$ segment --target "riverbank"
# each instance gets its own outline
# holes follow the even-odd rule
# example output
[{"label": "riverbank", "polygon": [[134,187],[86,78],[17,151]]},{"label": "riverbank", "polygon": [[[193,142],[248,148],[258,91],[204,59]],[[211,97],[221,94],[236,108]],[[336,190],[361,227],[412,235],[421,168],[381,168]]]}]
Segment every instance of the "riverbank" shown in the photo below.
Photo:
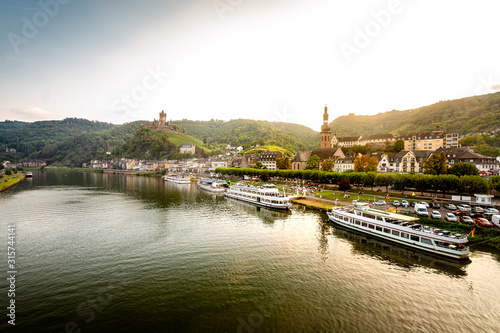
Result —
[{"label": "riverbank", "polygon": [[0,183],[0,192],[6,191],[6,190],[11,188],[18,184],[23,180],[24,180],[25,176],[24,174],[19,174],[15,177],[11,177],[10,179],[5,180]]}]

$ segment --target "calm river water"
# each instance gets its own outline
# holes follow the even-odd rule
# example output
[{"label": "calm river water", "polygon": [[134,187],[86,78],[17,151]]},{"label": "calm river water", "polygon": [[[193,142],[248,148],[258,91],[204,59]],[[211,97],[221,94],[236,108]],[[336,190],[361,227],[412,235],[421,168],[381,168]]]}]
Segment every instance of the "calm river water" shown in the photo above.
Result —
[{"label": "calm river water", "polygon": [[[33,173],[35,177],[0,195],[2,278],[0,282],[2,316],[0,331],[31,332],[453,332],[500,332],[500,255],[473,249],[470,262],[462,263],[438,259],[365,237],[336,227],[328,222],[325,214],[296,207],[288,213],[267,210],[199,191],[194,185],[176,185],[149,178],[88,173],[47,171]],[[7,242],[8,224],[16,227],[15,328],[8,324],[8,291]]]}]

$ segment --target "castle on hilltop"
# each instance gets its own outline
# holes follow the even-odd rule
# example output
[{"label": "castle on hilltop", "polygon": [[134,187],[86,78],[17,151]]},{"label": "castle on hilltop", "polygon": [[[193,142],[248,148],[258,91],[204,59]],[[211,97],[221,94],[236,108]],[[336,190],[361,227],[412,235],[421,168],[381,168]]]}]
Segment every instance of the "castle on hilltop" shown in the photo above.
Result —
[{"label": "castle on hilltop", "polygon": [[141,126],[148,129],[152,131],[160,131],[174,133],[178,133],[182,134],[187,135],[187,131],[185,130],[177,129],[170,123],[171,122],[166,120],[166,113],[162,110],[160,114],[159,115],[159,120],[154,119],[154,120],[151,124],[148,120],[145,125]]}]

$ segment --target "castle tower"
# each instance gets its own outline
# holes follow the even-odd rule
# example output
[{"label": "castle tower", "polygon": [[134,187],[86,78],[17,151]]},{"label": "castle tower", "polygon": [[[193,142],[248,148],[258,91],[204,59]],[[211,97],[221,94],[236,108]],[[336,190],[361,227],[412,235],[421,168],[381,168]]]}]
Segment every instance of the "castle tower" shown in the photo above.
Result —
[{"label": "castle tower", "polygon": [[166,113],[162,110],[159,116],[159,126],[165,126],[166,124]]},{"label": "castle tower", "polygon": [[325,104],[323,119],[323,124],[321,127],[321,141],[319,147],[320,148],[331,148],[331,143],[330,139],[331,133],[331,128],[328,123],[328,119],[329,117],[327,111],[327,107]]}]

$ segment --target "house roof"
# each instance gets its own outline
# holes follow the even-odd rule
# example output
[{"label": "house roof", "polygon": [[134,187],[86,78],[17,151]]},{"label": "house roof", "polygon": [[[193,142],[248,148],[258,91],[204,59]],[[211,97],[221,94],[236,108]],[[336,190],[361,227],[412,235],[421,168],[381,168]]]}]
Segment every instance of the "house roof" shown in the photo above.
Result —
[{"label": "house roof", "polygon": [[384,139],[391,139],[395,137],[391,134],[376,134],[374,135],[366,136],[362,136],[362,140],[367,140]]},{"label": "house roof", "polygon": [[339,149],[341,153],[341,148],[317,148],[319,149],[315,149],[312,151],[310,156],[317,155],[320,159],[321,160],[334,159],[338,157],[342,157],[338,151]]},{"label": "house roof", "polygon": [[311,156],[311,151],[298,151],[295,156],[292,162],[307,162]]}]

